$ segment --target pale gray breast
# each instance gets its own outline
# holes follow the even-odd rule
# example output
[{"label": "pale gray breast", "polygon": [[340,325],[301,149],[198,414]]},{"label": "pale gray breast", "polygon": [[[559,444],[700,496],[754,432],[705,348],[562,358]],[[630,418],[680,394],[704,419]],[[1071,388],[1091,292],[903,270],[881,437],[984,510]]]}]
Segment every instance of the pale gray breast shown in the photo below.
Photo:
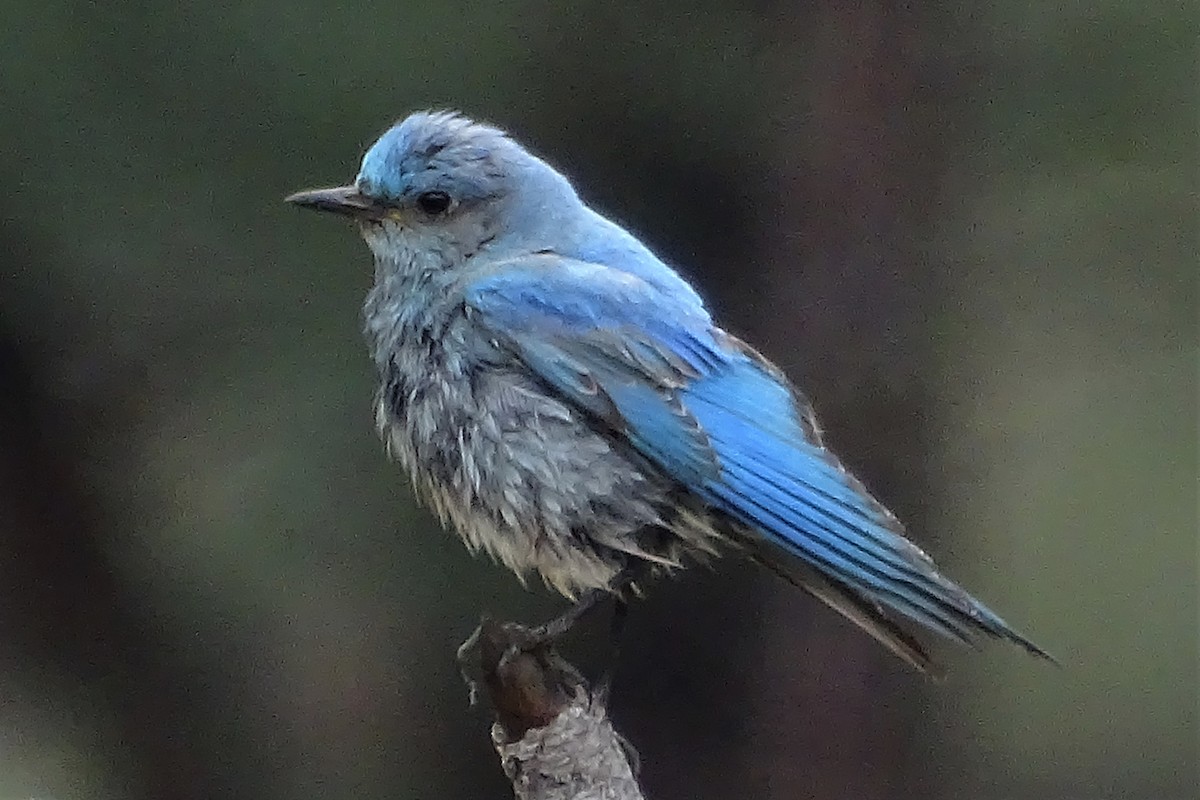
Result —
[{"label": "pale gray breast", "polygon": [[663,526],[672,485],[647,467],[625,443],[594,427],[582,412],[550,395],[542,383],[478,331],[460,308],[449,312],[434,336],[427,332],[395,337],[383,373],[377,408],[378,427],[392,455],[410,472],[417,495],[474,550],[484,549],[519,574],[537,569],[551,585],[569,596],[580,588],[604,587],[632,555],[653,561],[667,562],[668,556],[644,551],[638,532],[650,526]]}]

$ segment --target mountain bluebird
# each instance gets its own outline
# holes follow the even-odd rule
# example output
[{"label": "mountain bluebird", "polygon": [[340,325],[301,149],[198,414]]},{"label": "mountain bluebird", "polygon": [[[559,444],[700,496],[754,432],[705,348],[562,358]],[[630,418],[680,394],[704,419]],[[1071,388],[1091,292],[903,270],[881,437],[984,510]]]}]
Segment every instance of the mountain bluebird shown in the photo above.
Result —
[{"label": "mountain bluebird", "polygon": [[806,397],[759,353],[715,324],[698,293],[636,238],[586,205],[566,178],[497,129],[452,113],[415,113],[386,131],[367,151],[353,185],[292,194],[290,203],[353,218],[374,256],[374,284],[363,306],[365,334],[379,379],[374,416],[387,450],[410,474],[416,495],[474,551],[484,550],[523,578],[533,571],[570,600],[622,593],[633,580],[730,549],[745,553],[824,601],[921,671],[932,667],[925,649],[900,621],[970,644],[978,633],[1010,641],[1042,657],[1046,653],[936,569],[934,562],[904,536],[903,527],[826,448]]}]

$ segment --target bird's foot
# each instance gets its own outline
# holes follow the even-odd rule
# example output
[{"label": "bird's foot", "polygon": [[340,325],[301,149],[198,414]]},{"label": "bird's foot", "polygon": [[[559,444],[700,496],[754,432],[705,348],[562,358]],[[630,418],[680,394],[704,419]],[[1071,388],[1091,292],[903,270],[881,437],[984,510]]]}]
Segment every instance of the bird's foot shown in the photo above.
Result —
[{"label": "bird's foot", "polygon": [[578,601],[555,618],[536,626],[526,626],[515,623],[498,623],[485,616],[471,634],[457,649],[456,659],[461,677],[468,688],[468,700],[471,707],[477,703],[479,694],[478,680],[471,676],[482,652],[483,638],[491,631],[503,629],[505,639],[517,650],[524,652],[548,649],[573,629],[578,622],[597,608],[610,593],[600,589],[593,589],[582,595]]},{"label": "bird's foot", "polygon": [[489,620],[485,617],[469,636],[458,647],[456,653],[456,661],[460,675],[468,690],[468,707],[473,707],[478,703],[479,689],[478,682],[471,674],[471,665],[476,654],[480,649],[480,643],[484,625]]},{"label": "bird's foot", "polygon": [[457,649],[456,659],[461,677],[468,688],[469,705],[473,706],[477,703],[479,694],[478,680],[471,676],[490,640],[495,639],[500,629],[514,652],[548,651],[578,623],[600,606],[605,599],[612,597],[615,602],[609,630],[610,648],[592,694],[606,701],[610,693],[620,650],[620,644],[628,614],[627,590],[637,591],[633,581],[637,573],[628,569],[619,575],[608,589],[589,589],[571,606],[555,618],[536,626],[527,626],[514,623],[497,623],[485,615],[471,634]]}]

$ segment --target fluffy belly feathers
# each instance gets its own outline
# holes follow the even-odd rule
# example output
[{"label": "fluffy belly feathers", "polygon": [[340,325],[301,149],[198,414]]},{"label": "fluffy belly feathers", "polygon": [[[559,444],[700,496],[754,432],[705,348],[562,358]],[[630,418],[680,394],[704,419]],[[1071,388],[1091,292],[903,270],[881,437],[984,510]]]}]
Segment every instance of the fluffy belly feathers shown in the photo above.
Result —
[{"label": "fluffy belly feathers", "polygon": [[653,476],[624,448],[576,417],[581,413],[550,398],[516,374],[490,369],[459,379],[445,373],[427,373],[418,386],[386,381],[377,395],[376,423],[390,455],[409,473],[416,495],[444,524],[454,529],[472,551],[485,550],[523,579],[531,570],[540,573],[546,583],[570,598],[585,589],[609,587],[619,572],[634,560],[674,566],[676,547],[666,542],[660,552],[648,549],[676,520],[671,485]]}]

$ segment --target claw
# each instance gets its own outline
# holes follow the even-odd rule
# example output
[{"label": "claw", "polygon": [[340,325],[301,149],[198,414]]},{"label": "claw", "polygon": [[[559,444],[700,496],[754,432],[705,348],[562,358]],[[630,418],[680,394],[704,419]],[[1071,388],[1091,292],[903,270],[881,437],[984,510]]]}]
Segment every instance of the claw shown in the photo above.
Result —
[{"label": "claw", "polygon": [[474,630],[465,641],[461,643],[456,652],[456,661],[458,665],[460,676],[468,688],[468,703],[469,707],[477,706],[479,695],[478,681],[470,675],[470,665],[479,649],[485,619]]}]

